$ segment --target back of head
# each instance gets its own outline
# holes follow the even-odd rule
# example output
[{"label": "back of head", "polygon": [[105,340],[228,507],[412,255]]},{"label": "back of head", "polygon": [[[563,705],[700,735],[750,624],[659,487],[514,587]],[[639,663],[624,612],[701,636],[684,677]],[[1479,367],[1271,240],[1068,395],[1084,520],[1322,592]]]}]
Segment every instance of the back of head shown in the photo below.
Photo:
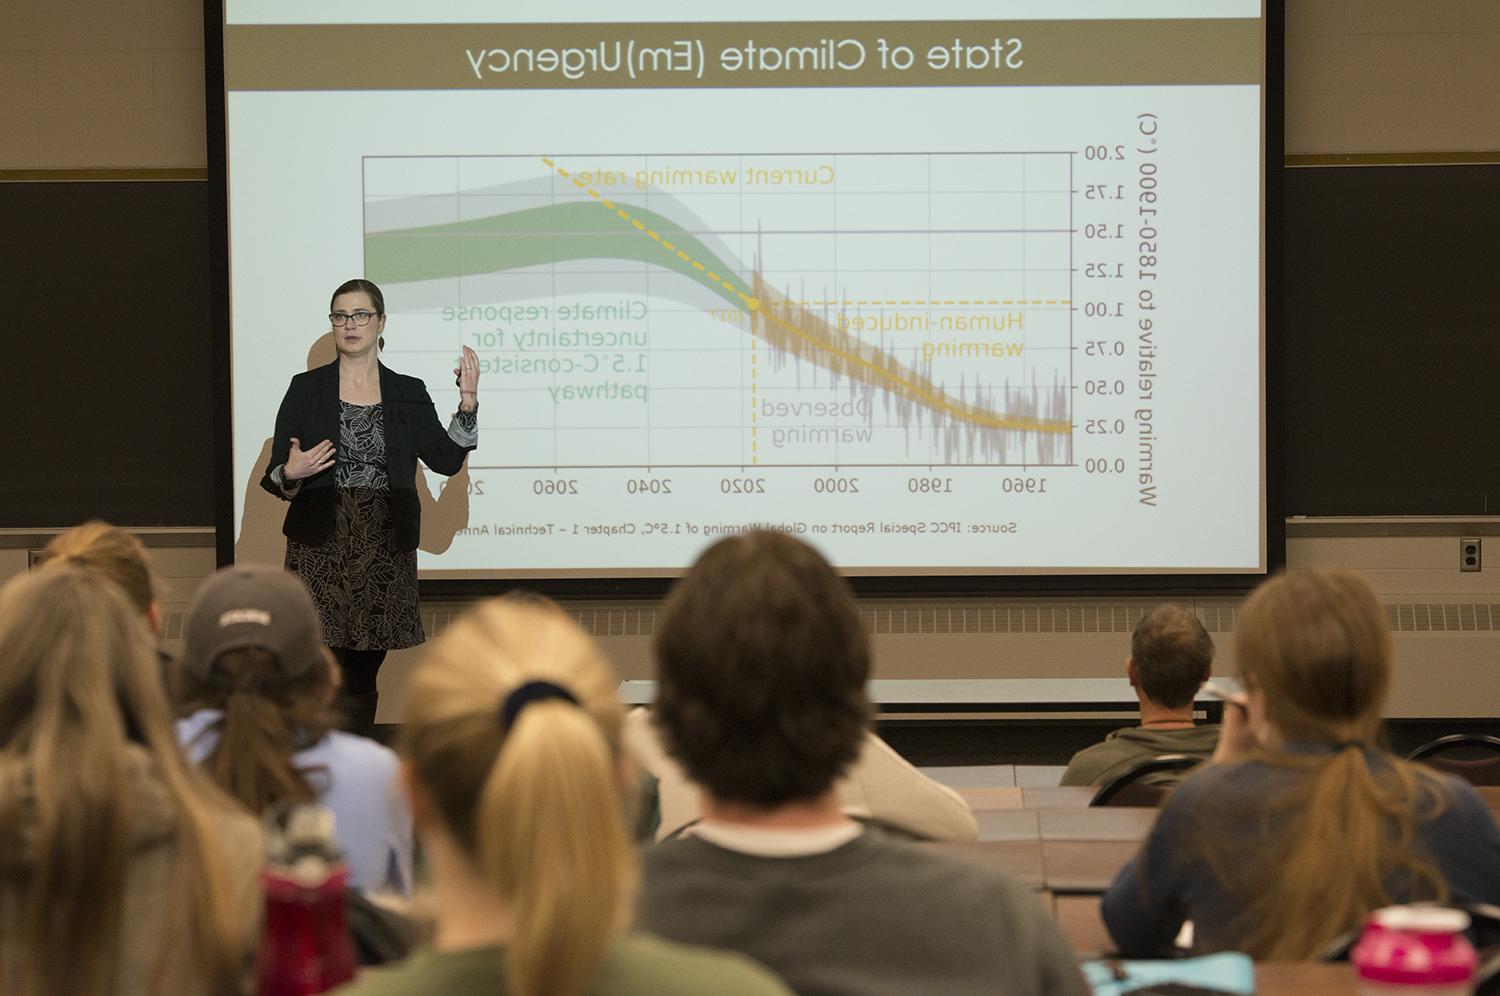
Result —
[{"label": "back of head", "polygon": [[[1288,960],[1312,958],[1339,934],[1358,927],[1371,910],[1395,901],[1446,897],[1447,883],[1415,841],[1418,818],[1436,811],[1436,785],[1410,765],[1374,750],[1391,665],[1388,629],[1375,594],[1358,574],[1339,570],[1312,570],[1273,577],[1252,594],[1237,613],[1236,657],[1248,688],[1263,697],[1266,719],[1279,739],[1259,760],[1294,775],[1274,781],[1286,787],[1259,802],[1259,812],[1224,812],[1217,824],[1272,827],[1249,853],[1221,839],[1200,841],[1217,873],[1246,901],[1248,933],[1236,947],[1259,959]],[[1390,895],[1390,882],[1404,882],[1402,895]]]},{"label": "back of head", "polygon": [[1261,586],[1238,611],[1236,625],[1236,657],[1245,679],[1264,693],[1267,717],[1286,739],[1332,742],[1375,740],[1390,679],[1391,644],[1385,616],[1371,588],[1357,573],[1343,570],[1313,570],[1277,576]]},{"label": "back of head", "polygon": [[18,947],[3,946],[18,957],[26,991],[41,994],[109,992],[119,951],[121,903],[143,800],[132,795],[141,783],[131,773],[142,767],[162,784],[188,869],[186,907],[163,904],[162,919],[178,915],[181,927],[170,932],[172,944],[191,944],[207,979],[227,980],[234,969],[235,915],[215,893],[224,892],[223,867],[205,826],[205,800],[178,753],[157,671],[153,642],[139,613],[113,581],[65,561],[57,561],[0,588],[0,647],[4,647],[4,667],[0,669],[0,825],[8,867],[27,870],[3,887],[21,889],[28,902],[2,908],[30,911],[19,923],[0,926],[6,938],[19,937]]},{"label": "back of head", "polygon": [[613,673],[595,645],[566,615],[551,607],[496,599],[478,605],[433,641],[409,683],[400,748],[442,829],[514,915],[515,932],[507,947],[508,991],[523,996],[582,994],[593,981],[610,938],[626,924],[638,866],[622,822],[618,758],[623,715]]},{"label": "back of head", "polygon": [[673,587],[657,625],[658,690],[652,711],[668,747],[690,778],[718,799],[766,808],[813,799],[826,792],[857,757],[871,716],[865,689],[870,669],[868,642],[848,585],[813,548],[782,533],[753,532],[716,542]]},{"label": "back of head", "polygon": [[132,534],[100,520],[92,520],[57,535],[44,548],[39,559],[42,564],[61,559],[113,581],[125,592],[136,611],[145,615],[155,601],[155,593],[144,545]]},{"label": "back of head", "polygon": [[200,586],[186,617],[184,650],[180,666],[181,695],[188,709],[221,709],[217,740],[202,764],[209,777],[257,815],[277,800],[313,800],[317,793],[293,759],[298,750],[319,740],[338,720],[329,705],[333,688],[334,664],[321,642],[320,624],[310,595],[298,577],[271,566],[243,565],[220,570]]},{"label": "back of head", "polygon": [[1167,708],[1178,709],[1189,705],[1210,673],[1215,650],[1213,642],[1203,625],[1193,613],[1177,605],[1162,605],[1147,615],[1136,625],[1131,642],[1131,655],[1140,689],[1147,698]]}]

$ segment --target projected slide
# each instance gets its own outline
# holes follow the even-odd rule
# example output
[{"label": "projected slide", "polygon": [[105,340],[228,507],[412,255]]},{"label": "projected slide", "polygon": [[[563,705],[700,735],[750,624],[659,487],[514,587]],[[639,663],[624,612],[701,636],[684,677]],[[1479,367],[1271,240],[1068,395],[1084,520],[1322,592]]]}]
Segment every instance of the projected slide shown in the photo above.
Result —
[{"label": "projected slide", "polygon": [[481,352],[507,417],[490,435],[506,466],[690,469],[797,466],[825,469],[1070,464],[1071,152],[1044,155],[948,154],[374,158],[365,160],[366,272],[411,311],[392,315],[416,323],[427,313],[468,330],[465,342]]},{"label": "projected slide", "polygon": [[710,540],[754,525],[802,535],[853,574],[1257,572],[1264,569],[1261,222],[1262,27],[1257,3],[1193,4],[1187,21],[1164,1],[1155,20],[1097,21],[1084,3],[1040,5],[1053,18],[1005,21],[550,24],[459,24],[463,3],[440,5],[421,24],[381,23],[400,4],[377,4],[358,27],[288,23],[259,4],[265,23],[226,28],[237,493],[245,494],[287,378],[311,362],[329,289],[357,273],[383,286],[389,314],[383,363],[424,379],[442,413],[456,404],[451,368],[463,345],[480,355],[480,447],[453,483],[429,474],[422,568],[430,576],[652,576],[680,572]]}]

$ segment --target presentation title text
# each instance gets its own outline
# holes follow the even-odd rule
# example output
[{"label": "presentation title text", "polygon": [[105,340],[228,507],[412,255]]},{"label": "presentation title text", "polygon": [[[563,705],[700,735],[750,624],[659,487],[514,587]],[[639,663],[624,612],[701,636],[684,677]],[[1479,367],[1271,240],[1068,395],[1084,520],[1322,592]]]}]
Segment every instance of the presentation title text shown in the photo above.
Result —
[{"label": "presentation title text", "polygon": [[519,75],[555,75],[573,81],[596,75],[624,75],[630,78],[667,73],[703,80],[706,73],[759,74],[851,73],[866,70],[903,72],[919,66],[930,71],[962,74],[1015,71],[1024,65],[1022,38],[994,37],[977,40],[956,37],[950,43],[919,46],[901,44],[882,37],[869,42],[855,38],[822,38],[811,44],[784,45],[764,44],[751,37],[737,44],[710,49],[698,38],[682,38],[667,44],[638,44],[635,39],[599,41],[586,46],[543,47],[539,46],[466,48],[465,55],[476,80]]}]

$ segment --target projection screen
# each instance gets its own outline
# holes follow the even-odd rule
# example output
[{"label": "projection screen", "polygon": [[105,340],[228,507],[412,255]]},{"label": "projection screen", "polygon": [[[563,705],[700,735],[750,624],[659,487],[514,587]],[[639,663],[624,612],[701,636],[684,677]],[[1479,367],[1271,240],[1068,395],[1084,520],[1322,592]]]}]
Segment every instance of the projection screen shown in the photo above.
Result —
[{"label": "projection screen", "polygon": [[464,345],[481,361],[479,446],[456,478],[419,471],[423,578],[645,578],[678,575],[711,540],[755,525],[801,535],[852,576],[939,576],[1256,579],[1273,566],[1280,532],[1267,503],[1267,165],[1281,141],[1267,141],[1268,91],[1279,105],[1279,64],[1268,70],[1268,16],[1260,0],[934,0],[928,3],[760,3],[756,20],[659,2],[502,5],[464,0],[224,0],[221,9],[228,299],[230,531],[240,551],[279,532],[283,506],[258,489],[278,404],[292,375],[334,358],[327,314],[332,288],[358,275],[383,287],[388,316],[382,362],[424,381],[445,425],[458,400],[452,371]]}]

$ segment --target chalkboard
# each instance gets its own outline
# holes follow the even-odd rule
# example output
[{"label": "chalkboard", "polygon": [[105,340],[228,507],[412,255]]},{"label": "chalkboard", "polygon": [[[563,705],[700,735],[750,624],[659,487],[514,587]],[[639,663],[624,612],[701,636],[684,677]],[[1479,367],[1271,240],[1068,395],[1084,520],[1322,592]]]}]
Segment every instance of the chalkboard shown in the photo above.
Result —
[{"label": "chalkboard", "polygon": [[1407,167],[1293,168],[1285,171],[1285,331],[1282,400],[1286,513],[1290,515],[1475,515],[1500,513],[1500,448],[1490,436],[1500,358],[1500,294],[1493,249],[1500,234],[1500,166]]},{"label": "chalkboard", "polygon": [[209,275],[209,188],[204,182],[80,182],[72,183],[0,183],[0,318],[7,328],[0,338],[0,395],[3,399],[4,472],[0,472],[0,527],[63,527],[96,515],[124,525],[212,525],[214,519],[212,357]]},{"label": "chalkboard", "polygon": [[[1500,348],[1495,266],[1488,249],[1500,231],[1500,166],[1289,169],[1285,174],[1285,335],[1280,416],[1284,451],[1285,511],[1293,515],[1458,515],[1500,513],[1500,456],[1487,434]],[[66,526],[96,514],[126,525],[213,525],[215,509],[208,184],[200,182],[0,184],[0,268],[6,331],[0,377],[6,412],[6,473],[0,473],[0,527]]]}]

